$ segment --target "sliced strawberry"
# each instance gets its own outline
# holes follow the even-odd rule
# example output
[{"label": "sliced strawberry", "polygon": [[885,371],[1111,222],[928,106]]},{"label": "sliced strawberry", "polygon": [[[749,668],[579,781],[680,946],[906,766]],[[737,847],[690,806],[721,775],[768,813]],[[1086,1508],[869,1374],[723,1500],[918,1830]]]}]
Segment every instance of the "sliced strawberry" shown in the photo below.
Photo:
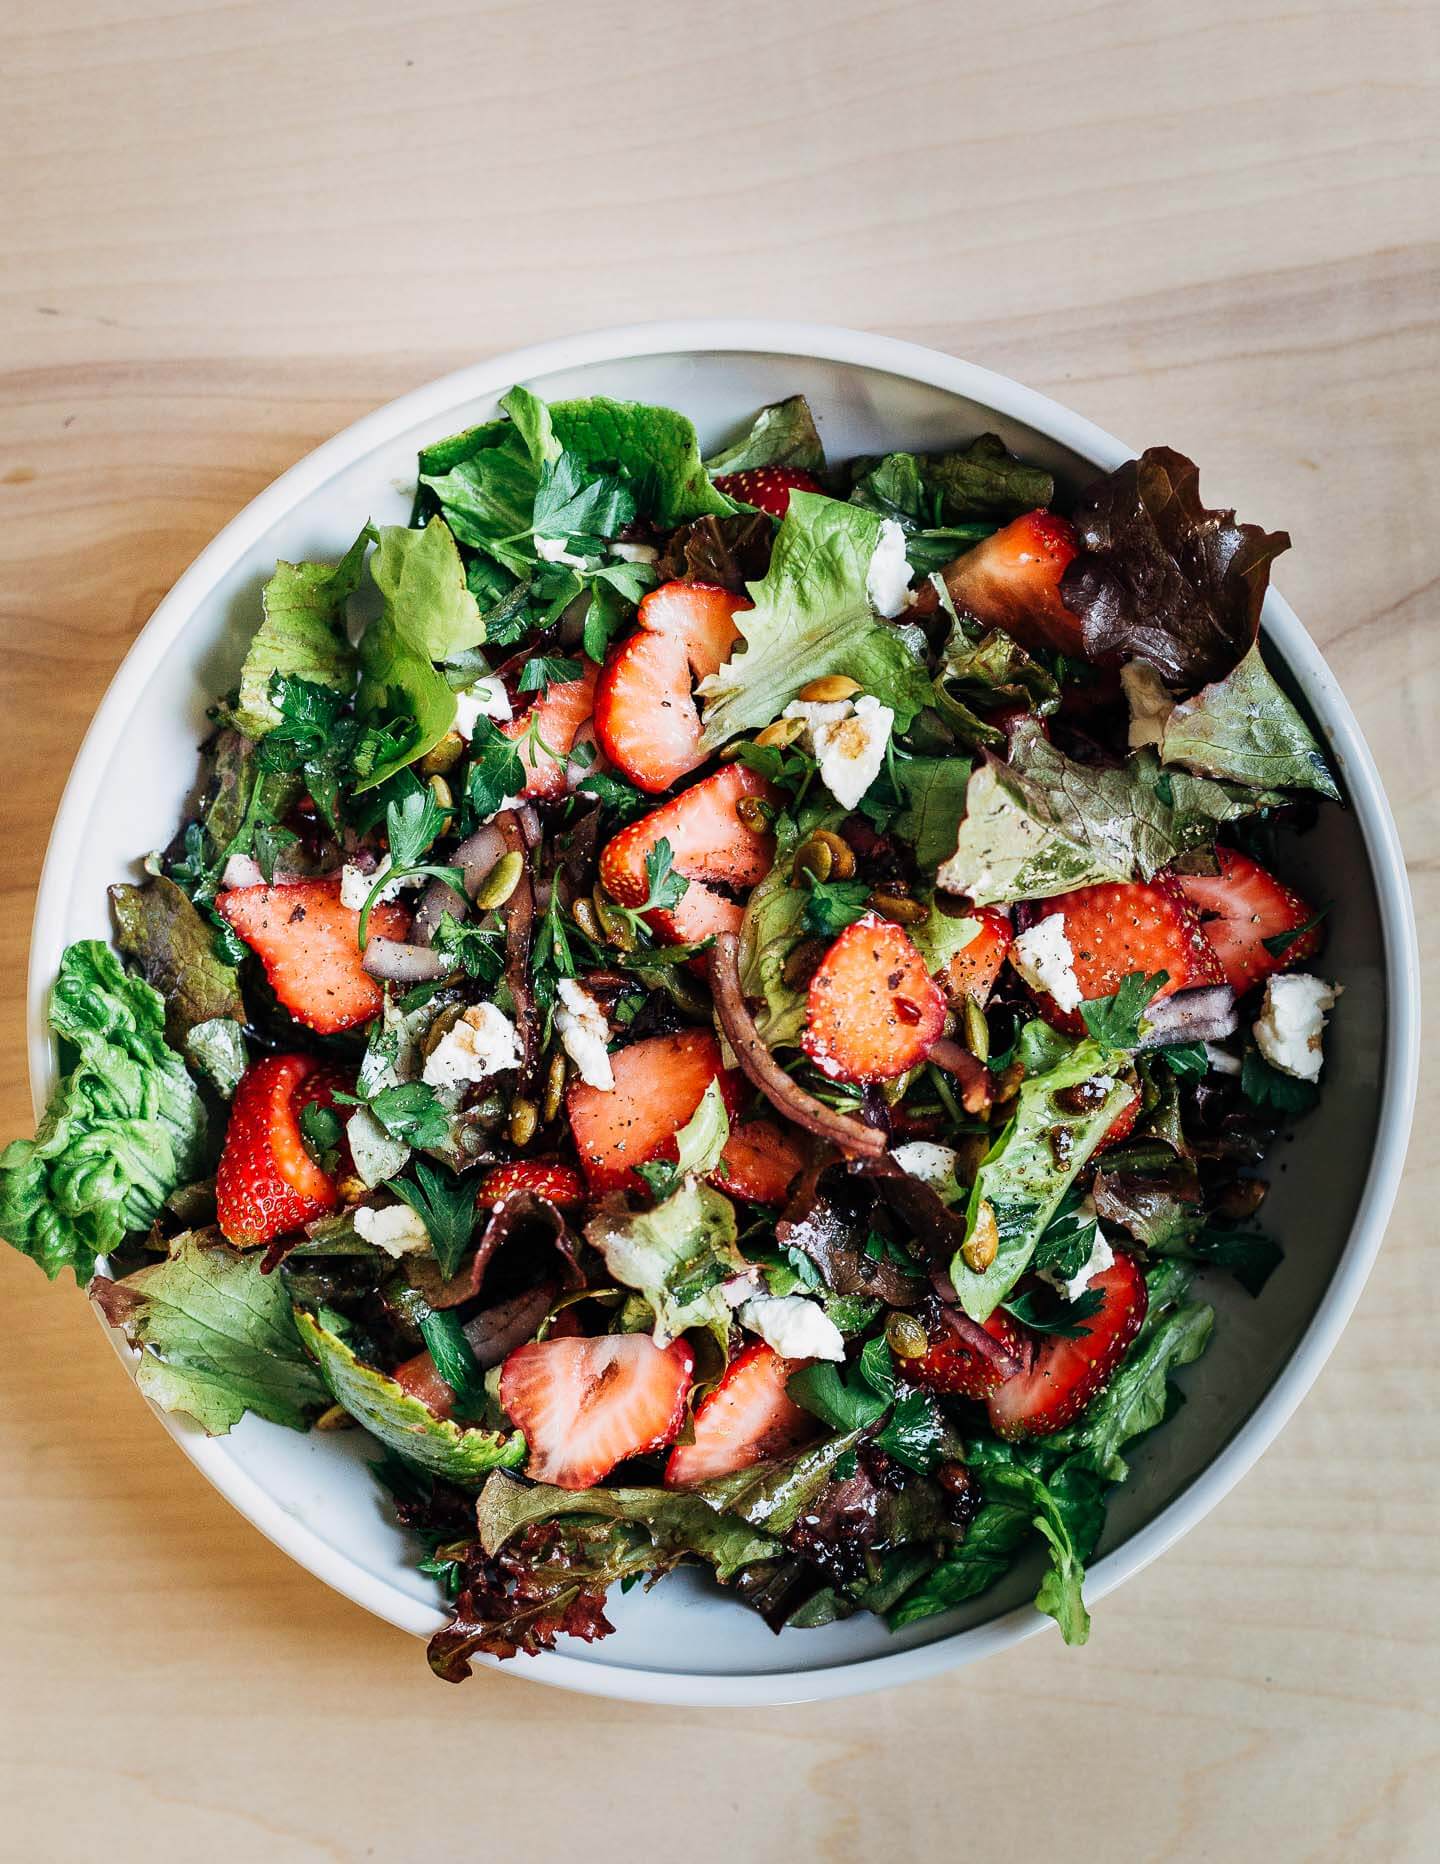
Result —
[{"label": "sliced strawberry", "polygon": [[[931,1390],[984,1401],[1003,1381],[1002,1371],[967,1341],[965,1334],[949,1310],[934,1303],[926,1312],[926,1328],[930,1343],[924,1356],[904,1361],[903,1369],[905,1377]],[[1020,1326],[998,1307],[983,1324],[984,1331],[1023,1363],[1028,1363],[1028,1345]]]},{"label": "sliced strawberry", "polygon": [[523,1191],[549,1201],[562,1208],[579,1207],[585,1200],[585,1188],[581,1175],[568,1165],[555,1160],[521,1160],[496,1166],[487,1173],[481,1182],[476,1201],[483,1206],[494,1207],[514,1192]]},{"label": "sliced strawberry", "polygon": [[724,1169],[717,1172],[711,1182],[731,1196],[776,1206],[783,1204],[792,1183],[808,1161],[808,1153],[800,1136],[771,1120],[760,1117],[733,1128],[722,1155]]},{"label": "sliced strawberry", "polygon": [[[1195,912],[1174,879],[1165,874],[1147,883],[1102,883],[1053,897],[1041,903],[1039,918],[1058,913],[1064,920],[1066,936],[1074,954],[1074,973],[1082,995],[1087,1001],[1112,995],[1131,972],[1168,974],[1158,993],[1162,997],[1184,988],[1224,982],[1222,968]],[[1062,1011],[1047,993],[1035,992],[1037,1004],[1046,1019],[1067,1033],[1084,1036],[1085,1024],[1077,1011]]]},{"label": "sliced strawberry", "polygon": [[1052,650],[1079,657],[1083,654],[1081,623],[1061,602],[1060,579],[1077,550],[1076,535],[1067,520],[1039,509],[1020,516],[947,566],[942,574],[955,606],[988,626],[1002,629],[1029,651]]},{"label": "sliced strawberry", "polygon": [[422,1352],[396,1366],[390,1374],[392,1379],[436,1416],[443,1419],[451,1416],[456,1398],[454,1390],[442,1379],[428,1350]]},{"label": "sliced strawberry", "polygon": [[854,1082],[874,1082],[897,1076],[920,1061],[942,1032],[945,1014],[944,997],[927,972],[922,958],[903,928],[871,913],[841,932],[824,957],[809,986],[803,1048],[815,1065],[829,1077]]},{"label": "sliced strawberry", "polygon": [[641,630],[616,645],[608,655],[595,693],[595,732],[604,753],[631,782],[649,793],[664,790],[703,762],[700,715],[692,695],[690,668],[684,643],[676,636]]},{"label": "sliced strawberry", "polygon": [[706,584],[672,581],[649,592],[641,601],[636,618],[640,628],[676,638],[684,644],[689,667],[696,680],[710,676],[729,660],[740,633],[733,619],[734,613],[754,606],[747,598],[739,598],[726,589]]},{"label": "sliced strawberry", "polygon": [[938,979],[950,1000],[959,1009],[968,996],[984,1005],[1003,966],[1005,956],[1013,940],[1013,931],[1008,915],[993,908],[975,909],[971,916],[980,922],[980,929],[976,936],[950,959]]},{"label": "sliced strawberry", "polygon": [[1137,1124],[1142,1109],[1143,1097],[1138,1092],[1121,1110],[1094,1149],[1098,1152],[1121,1143],[1130,1136]]},{"label": "sliced strawberry", "polygon": [[349,1088],[348,1074],[309,1055],[268,1056],[246,1069],[235,1094],[216,1176],[217,1222],[227,1241],[245,1248],[263,1245],[338,1207],[341,1199],[334,1181],[309,1157],[298,1120],[304,1107],[313,1102],[329,1107],[335,1090]]},{"label": "sliced strawberry", "polygon": [[[215,907],[243,940],[258,953],[275,996],[297,1021],[322,1034],[336,1033],[371,1020],[382,1009],[383,989],[364,969],[358,942],[359,914],[341,903],[339,878],[286,884],[246,886],[217,894]],[[410,926],[409,914],[396,903],[382,903],[371,910],[368,934],[403,940]]]},{"label": "sliced strawberry", "polygon": [[1089,1288],[1103,1295],[1100,1311],[1084,1319],[1085,1335],[1071,1340],[1058,1335],[1037,1335],[1029,1367],[1002,1383],[987,1399],[990,1422],[999,1435],[1009,1440],[1046,1435],[1064,1428],[1078,1416],[1109,1380],[1135,1338],[1145,1318],[1148,1297],[1144,1277],[1134,1257],[1117,1250],[1113,1266],[1092,1281]]},{"label": "sliced strawberry", "polygon": [[525,1473],[533,1480],[572,1490],[591,1488],[626,1458],[659,1449],[674,1441],[683,1424],[695,1356],[683,1338],[661,1350],[646,1333],[582,1338],[551,1338],[519,1347],[505,1360],[500,1381],[500,1401],[512,1421],[525,1435],[530,1451]]},{"label": "sliced strawberry", "polygon": [[1269,976],[1316,954],[1323,939],[1318,926],[1296,937],[1278,957],[1266,948],[1264,940],[1296,931],[1314,917],[1314,907],[1249,857],[1229,848],[1216,848],[1220,871],[1216,876],[1176,875],[1178,885],[1199,915],[1204,934],[1215,951],[1227,981],[1239,997]]},{"label": "sliced strawberry", "polygon": [[702,1401],[695,1412],[693,1442],[676,1444],[668,1459],[664,1480],[667,1488],[684,1489],[786,1454],[813,1438],[819,1428],[817,1420],[788,1397],[786,1383],[807,1361],[781,1359],[768,1344],[758,1341],[745,1348],[728,1367],[719,1385]]},{"label": "sliced strawberry", "polygon": [[792,491],[819,492],[823,489],[815,475],[802,469],[784,466],[768,466],[719,475],[714,481],[715,488],[729,497],[779,518],[786,517]]},{"label": "sliced strawberry", "polygon": [[653,911],[645,917],[658,937],[665,943],[693,943],[724,930],[739,930],[743,909],[709,882],[735,889],[749,889],[767,874],[774,859],[774,837],[750,827],[736,815],[736,803],[745,795],[769,800],[774,795],[762,777],[737,763],[725,766],[623,830],[603,850],[599,870],[603,886],[621,905],[638,906],[648,895],[645,858],[662,838],[670,843],[673,869],[691,882],[675,907]]},{"label": "sliced strawberry", "polygon": [[599,672],[594,662],[584,658],[580,675],[572,680],[551,684],[522,714],[498,727],[504,735],[520,742],[519,758],[527,773],[522,795],[552,802],[567,795],[566,761],[577,737],[594,713]]},{"label": "sliced strawberry", "polygon": [[741,1079],[723,1068],[718,1042],[708,1029],[688,1029],[678,1033],[645,1038],[611,1055],[614,1088],[606,1092],[575,1079],[567,1089],[566,1104],[573,1139],[591,1192],[642,1187],[632,1168],[674,1151],[674,1136],[693,1114],[711,1081],[719,1078],[732,1117],[744,1099]]}]

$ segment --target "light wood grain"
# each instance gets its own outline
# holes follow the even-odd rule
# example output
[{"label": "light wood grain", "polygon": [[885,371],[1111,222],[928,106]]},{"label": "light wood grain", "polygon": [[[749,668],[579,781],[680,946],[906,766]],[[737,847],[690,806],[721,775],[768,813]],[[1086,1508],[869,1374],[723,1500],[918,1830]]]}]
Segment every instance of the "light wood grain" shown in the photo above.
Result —
[{"label": "light wood grain", "polygon": [[[1329,656],[1369,734],[1405,834],[1422,926],[1440,918],[1440,671],[1436,141],[1440,11],[1434,6],[1156,0],[1151,5],[591,4],[204,4],[182,0],[12,0],[4,15],[0,222],[0,975],[0,1139],[26,1129],[21,979],[33,887],[59,787],[105,681],[163,591],[220,524],[310,446],[390,394],[499,348],[599,323],[718,311],[847,321],[951,348],[1052,392],[1125,437],[1176,444],[1203,461],[1208,491],[1296,537],[1277,578]],[[328,1592],[236,1518],[156,1429],[71,1288],[48,1290],[27,1263],[3,1260],[0,1858],[254,1860],[627,1857],[669,1846],[696,1860],[966,1856],[1419,1861],[1439,1849],[1437,1696],[1437,1085],[1431,1073],[1392,1234],[1351,1329],[1281,1443],[1198,1531],[1103,1607],[1083,1655],[1048,1637],[936,1683],[853,1702],[738,1716],[606,1706],[487,1676],[456,1692],[429,1680],[419,1647]]]}]

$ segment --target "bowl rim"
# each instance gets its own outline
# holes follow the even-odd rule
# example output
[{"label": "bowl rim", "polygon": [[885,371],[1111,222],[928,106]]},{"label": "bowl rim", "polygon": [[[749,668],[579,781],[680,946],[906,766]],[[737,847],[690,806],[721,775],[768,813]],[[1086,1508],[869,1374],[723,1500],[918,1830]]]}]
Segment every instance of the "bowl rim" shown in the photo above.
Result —
[{"label": "bowl rim", "polygon": [[[29,1074],[37,1121],[52,1087],[55,1057],[45,1011],[64,932],[60,872],[73,869],[106,760],[135,697],[180,635],[198,604],[279,518],[364,454],[448,409],[522,381],[583,365],[690,354],[764,354],[856,366],[955,393],[1022,422],[1108,471],[1137,451],[1063,405],[998,373],[919,344],[836,326],[763,319],[669,320],[596,330],[511,350],[439,377],[365,415],[298,461],[245,506],[206,546],[161,600],[120,664],[85,734],[56,813],[37,890],[27,978]],[[1299,679],[1338,751],[1374,878],[1382,935],[1387,1007],[1381,1093],[1374,1148],[1354,1223],[1332,1280],[1280,1375],[1221,1453],[1144,1527],[1095,1564],[1087,1576],[1086,1597],[1099,1600],[1161,1554],[1223,1498],[1271,1443],[1314,1381],[1352,1312],[1380,1247],[1402,1172],[1417,1086],[1420,1042],[1418,945],[1407,875],[1395,824],[1373,758],[1337,682],[1291,607],[1272,588],[1262,613],[1267,636]],[[673,1706],[758,1706],[833,1698],[923,1678],[1019,1642],[1050,1622],[1026,1604],[927,1645],[819,1668],[723,1676],[649,1669],[551,1651],[509,1669],[529,1680],[595,1696]],[[156,1416],[213,1487],[271,1541],[338,1592],[404,1630],[427,1636],[444,1620],[438,1609],[407,1598],[330,1546],[284,1510],[223,1446],[152,1406]],[[133,1376],[135,1356],[113,1330],[105,1329]]]}]

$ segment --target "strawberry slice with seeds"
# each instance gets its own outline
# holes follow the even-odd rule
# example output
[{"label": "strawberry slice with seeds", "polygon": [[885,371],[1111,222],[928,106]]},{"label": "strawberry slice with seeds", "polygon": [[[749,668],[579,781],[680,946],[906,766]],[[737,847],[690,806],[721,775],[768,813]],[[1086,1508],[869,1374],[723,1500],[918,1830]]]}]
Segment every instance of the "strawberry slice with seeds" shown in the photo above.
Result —
[{"label": "strawberry slice with seeds", "polygon": [[[1227,847],[1214,850],[1221,868],[1217,875],[1178,875],[1176,881],[1199,917],[1204,932],[1237,996],[1245,994],[1271,975],[1314,956],[1323,940],[1319,926],[1300,932],[1315,916],[1314,907],[1251,858]],[[1278,955],[1267,949],[1264,940],[1297,934]]]},{"label": "strawberry slice with seeds", "polygon": [[694,1362],[693,1351],[682,1338],[661,1350],[646,1333],[551,1339],[518,1347],[505,1359],[500,1382],[500,1401],[512,1421],[524,1434],[530,1451],[525,1473],[533,1480],[572,1490],[591,1488],[623,1460],[670,1445],[683,1427]]},{"label": "strawberry slice with seeds", "polygon": [[300,1113],[311,1102],[330,1107],[335,1091],[349,1089],[350,1076],[310,1055],[268,1056],[247,1068],[235,1093],[216,1176],[217,1222],[227,1241],[244,1249],[263,1245],[338,1207],[341,1200],[335,1181],[310,1157],[301,1134]]},{"label": "strawberry slice with seeds", "polygon": [[812,473],[802,469],[784,466],[766,466],[719,475],[714,481],[715,488],[729,497],[782,519],[786,516],[792,491],[820,492],[824,489]]},{"label": "strawberry slice with seeds", "polygon": [[832,1079],[863,1083],[893,1078],[920,1062],[942,1032],[946,1003],[913,943],[901,927],[872,913],[840,932],[810,982],[807,1001],[807,1026],[802,1035],[802,1048],[819,1069]]},{"label": "strawberry slice with seeds", "polygon": [[[924,1318],[930,1345],[921,1357],[904,1360],[904,1377],[933,1391],[985,1401],[1000,1386],[1006,1376],[1000,1367],[967,1339],[965,1322],[939,1303],[928,1303]],[[1028,1364],[1028,1344],[1020,1326],[998,1307],[982,1324],[984,1331],[1021,1364]]]},{"label": "strawberry slice with seeds", "polygon": [[807,1152],[799,1136],[787,1131],[771,1119],[759,1118],[733,1128],[722,1154],[723,1167],[714,1174],[710,1182],[729,1195],[768,1205],[782,1206],[792,1183],[807,1162]]},{"label": "strawberry slice with seeds", "polygon": [[[1083,998],[1090,1001],[1114,994],[1129,973],[1168,974],[1157,994],[1163,997],[1182,989],[1225,982],[1223,969],[1188,899],[1173,877],[1162,875],[1147,883],[1101,883],[1044,900],[1039,918],[1059,913],[1074,956],[1074,973]],[[1078,1011],[1062,1011],[1048,994],[1031,989],[1040,1011],[1052,1024],[1070,1034],[1084,1036],[1086,1027]]]},{"label": "strawberry slice with seeds", "polygon": [[422,1352],[394,1367],[390,1376],[406,1392],[421,1403],[436,1416],[443,1419],[452,1415],[457,1393],[441,1377],[428,1350]]},{"label": "strawberry slice with seeds", "polygon": [[708,1029],[688,1029],[675,1034],[649,1037],[611,1055],[614,1088],[606,1092],[574,1079],[567,1088],[566,1105],[573,1140],[591,1192],[644,1188],[633,1167],[674,1153],[675,1134],[690,1120],[711,1081],[719,1079],[732,1118],[745,1097],[741,1078],[724,1069],[718,1042]]},{"label": "strawberry slice with seeds", "polygon": [[[381,986],[365,972],[358,943],[359,913],[341,903],[339,877],[286,884],[258,884],[219,893],[215,908],[260,958],[275,996],[297,1021],[320,1034],[333,1034],[365,1023],[379,1013],[384,999]],[[403,940],[410,926],[410,915],[396,903],[376,904],[368,922],[369,935]]]},{"label": "strawberry slice with seeds", "polygon": [[1148,1299],[1144,1277],[1134,1257],[1117,1250],[1113,1265],[1090,1283],[1090,1290],[1102,1296],[1100,1309],[1077,1324],[1085,1328],[1084,1336],[1071,1339],[1058,1335],[1035,1335],[1031,1361],[1025,1370],[1004,1381],[987,1399],[991,1426],[1007,1441],[1047,1435],[1069,1425],[1106,1385],[1133,1342],[1145,1318]]},{"label": "strawberry slice with seeds", "polygon": [[594,713],[600,669],[591,660],[584,659],[581,673],[574,679],[553,683],[520,715],[498,727],[504,735],[519,742],[519,756],[526,773],[522,796],[548,801],[563,799],[569,789],[566,764],[577,738]]},{"label": "strawberry slice with seeds", "polygon": [[562,1208],[580,1207],[585,1199],[585,1188],[581,1175],[570,1166],[557,1161],[537,1160],[516,1161],[495,1167],[486,1174],[479,1187],[476,1200],[479,1205],[493,1208],[513,1193],[525,1192],[549,1201]]},{"label": "strawberry slice with seeds", "polygon": [[817,1420],[788,1397],[786,1381],[808,1361],[782,1359],[764,1342],[754,1342],[732,1360],[718,1386],[696,1407],[693,1442],[676,1444],[668,1459],[664,1480],[666,1488],[681,1489],[739,1471],[763,1461],[784,1456],[812,1438],[819,1428]]},{"label": "strawberry slice with seeds", "polygon": [[950,959],[938,979],[952,1004],[961,1009],[966,998],[971,997],[983,1006],[998,978],[1013,937],[1011,922],[1006,914],[993,908],[974,909],[970,916],[979,921],[980,929],[976,936]]},{"label": "strawberry slice with seeds", "polygon": [[674,907],[650,911],[645,920],[664,943],[693,943],[724,930],[739,930],[742,907],[715,888],[749,889],[768,873],[774,857],[774,837],[747,825],[736,813],[736,804],[746,796],[769,800],[774,794],[761,776],[738,764],[729,764],[623,830],[604,848],[598,868],[603,886],[619,904],[637,907],[649,896],[645,859],[662,838],[670,844],[673,869],[691,883]]},{"label": "strawberry slice with seeds", "polygon": [[1084,654],[1081,622],[1061,601],[1060,581],[1078,546],[1074,530],[1066,520],[1041,509],[1017,518],[947,566],[942,573],[955,606],[988,626],[1002,629],[1029,651],[1053,650],[1079,658]]},{"label": "strawberry slice with seeds", "polygon": [[726,589],[707,584],[671,581],[649,592],[640,602],[636,619],[641,629],[675,638],[683,643],[690,670],[696,681],[710,676],[729,660],[740,634],[733,618],[736,613],[754,606],[747,598],[739,598]]},{"label": "strawberry slice with seeds", "polygon": [[638,788],[652,793],[664,790],[702,763],[700,714],[693,698],[690,668],[684,644],[677,636],[642,630],[617,644],[608,654],[597,686],[594,719],[597,739],[610,762]]}]

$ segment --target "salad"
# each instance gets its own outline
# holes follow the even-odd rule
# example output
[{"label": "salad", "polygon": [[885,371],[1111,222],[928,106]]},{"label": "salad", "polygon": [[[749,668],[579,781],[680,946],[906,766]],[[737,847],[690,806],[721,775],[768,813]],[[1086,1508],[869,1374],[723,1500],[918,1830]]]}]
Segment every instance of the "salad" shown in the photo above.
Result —
[{"label": "salad", "polygon": [[1206,1282],[1228,1275],[1257,1297],[1282,1251],[1260,1226],[1266,1148],[1316,1097],[1335,986],[1314,971],[1325,907],[1288,885],[1276,840],[1339,795],[1310,729],[1265,666],[1257,631],[1271,561],[1289,542],[1202,504],[1194,465],[1156,447],[1065,500],[1049,475],[987,433],[950,452],[828,461],[804,400],[779,402],[712,460],[681,413],[598,398],[547,404],[517,386],[495,419],[423,449],[410,524],[364,527],[340,562],[277,563],[235,687],[215,703],[195,809],[112,897],[116,938],[66,950],[50,1005],[63,1074],[37,1135],[0,1156],[0,1234],[54,1277],[67,1267],[131,1344],[145,1395],[219,1433],[250,1413],[279,1426],[369,1433],[376,1476],[452,1615],[430,1646],[435,1672],[607,1634],[606,1594],[693,1564],[778,1631],[873,1612],[898,1628],[951,1609],[1033,1558],[1039,1608],[1084,1641],[1083,1571],[1139,1438],[1164,1425],[1213,1329]]}]

